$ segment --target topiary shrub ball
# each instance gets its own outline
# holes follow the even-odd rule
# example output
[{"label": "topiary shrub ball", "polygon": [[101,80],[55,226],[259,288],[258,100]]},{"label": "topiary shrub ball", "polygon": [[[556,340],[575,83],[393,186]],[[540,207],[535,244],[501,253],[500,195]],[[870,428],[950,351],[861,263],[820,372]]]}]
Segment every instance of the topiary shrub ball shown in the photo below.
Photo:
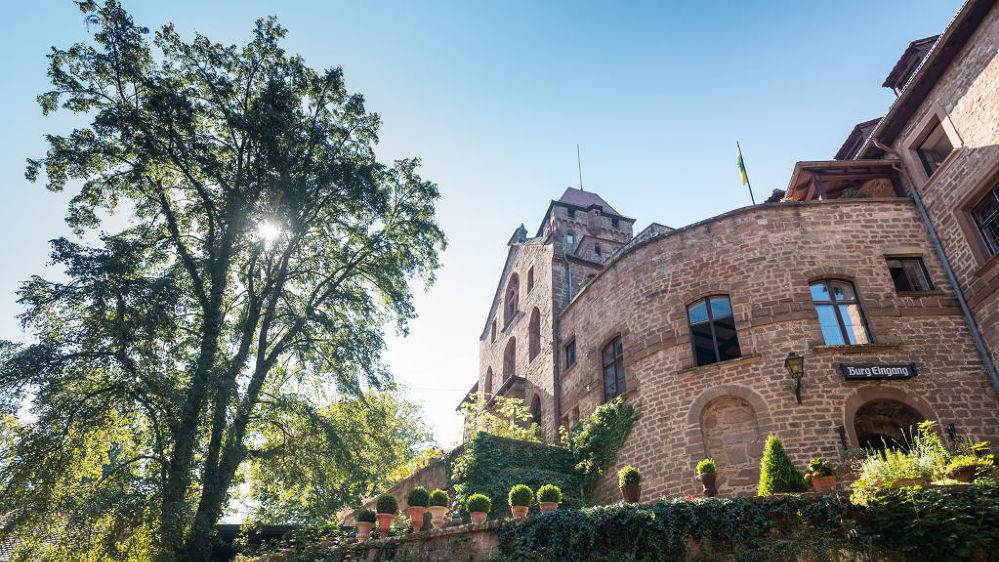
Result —
[{"label": "topiary shrub ball", "polygon": [[637,485],[641,483],[642,477],[640,471],[636,467],[628,465],[622,468],[619,472],[619,485],[622,487],[628,485]]},{"label": "topiary shrub ball", "polygon": [[407,504],[411,507],[426,507],[429,505],[430,493],[425,487],[417,486],[410,490],[407,496]]},{"label": "topiary shrub ball", "polygon": [[767,437],[761,463],[761,470],[758,491],[758,495],[762,496],[777,493],[801,492],[806,490],[805,482],[777,436],[772,434]]},{"label": "topiary shrub ball", "polygon": [[448,507],[450,506],[450,498],[446,491],[439,489],[435,489],[430,493],[429,500],[429,506]]},{"label": "topiary shrub ball", "polygon": [[362,509],[357,511],[355,517],[358,522],[362,522],[373,523],[376,521],[376,516],[375,512],[369,509]]},{"label": "topiary shrub ball", "polygon": [[703,474],[711,474],[716,473],[717,468],[714,460],[710,458],[706,458],[697,463],[696,467],[696,471],[698,475]]},{"label": "topiary shrub ball", "polygon": [[470,513],[479,512],[487,513],[491,511],[491,501],[489,497],[479,493],[474,493],[467,498],[466,503],[466,508]]},{"label": "topiary shrub ball", "polygon": [[509,506],[521,506],[526,507],[530,506],[534,498],[534,493],[532,489],[526,485],[522,484],[519,484],[512,487],[508,496]]},{"label": "topiary shrub ball", "polygon": [[395,515],[398,511],[398,501],[392,494],[381,494],[376,501],[376,509],[378,514],[391,514]]},{"label": "topiary shrub ball", "polygon": [[557,486],[551,484],[547,484],[540,487],[537,492],[537,499],[539,503],[547,502],[560,504],[563,499],[563,495],[561,489]]}]

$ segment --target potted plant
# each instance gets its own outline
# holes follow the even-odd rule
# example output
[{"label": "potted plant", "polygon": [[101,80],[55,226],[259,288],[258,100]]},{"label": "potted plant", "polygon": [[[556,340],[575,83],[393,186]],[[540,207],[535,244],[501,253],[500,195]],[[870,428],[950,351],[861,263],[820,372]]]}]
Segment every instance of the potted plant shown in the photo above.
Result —
[{"label": "potted plant", "polygon": [[467,498],[466,503],[466,508],[470,515],[471,520],[473,524],[480,524],[485,522],[491,509],[491,501],[489,497],[480,493],[474,493]]},{"label": "potted plant", "polygon": [[547,484],[540,487],[537,492],[537,499],[542,513],[547,513],[556,510],[563,499],[563,495],[561,489],[557,486],[551,484]]},{"label": "potted plant", "polygon": [[805,482],[810,484],[813,491],[818,492],[830,492],[835,491],[837,482],[836,469],[831,463],[828,463],[819,458],[815,458],[810,461],[803,477]]},{"label": "potted plant", "polygon": [[522,519],[526,517],[530,506],[534,498],[534,493],[531,488],[523,484],[518,484],[511,488],[508,495],[508,500],[513,518],[516,519]]},{"label": "potted plant", "polygon": [[387,536],[398,509],[398,501],[392,494],[381,494],[376,500],[376,515],[379,533],[383,537]]},{"label": "potted plant", "polygon": [[991,470],[994,466],[994,462],[991,456],[987,457],[978,457],[973,455],[964,454],[953,457],[946,466],[946,476],[951,479],[967,483],[972,481],[981,473]]},{"label": "potted plant", "polygon": [[630,503],[638,503],[641,493],[641,483],[642,477],[640,472],[636,467],[628,465],[622,468],[619,472],[619,485],[624,501]]},{"label": "potted plant", "polygon": [[705,458],[697,463],[696,470],[698,477],[702,485],[703,495],[707,497],[713,497],[717,495],[717,469],[715,461],[710,458]]},{"label": "potted plant", "polygon": [[407,496],[408,512],[411,522],[413,532],[416,533],[420,532],[423,526],[425,513],[429,504],[430,494],[428,490],[421,486],[416,486],[409,491]]},{"label": "potted plant", "polygon": [[428,510],[430,511],[432,516],[431,523],[434,528],[440,528],[444,525],[445,519],[449,511],[450,499],[446,491],[439,489],[435,489],[430,493]]},{"label": "potted plant", "polygon": [[805,492],[805,484],[801,474],[794,465],[793,461],[786,452],[779,438],[772,434],[767,437],[761,462],[760,478],[758,488],[758,495],[762,496],[781,493]]},{"label": "potted plant", "polygon": [[355,513],[357,537],[358,541],[366,541],[369,539],[372,528],[376,520],[376,516],[375,512],[368,509],[361,509]]}]

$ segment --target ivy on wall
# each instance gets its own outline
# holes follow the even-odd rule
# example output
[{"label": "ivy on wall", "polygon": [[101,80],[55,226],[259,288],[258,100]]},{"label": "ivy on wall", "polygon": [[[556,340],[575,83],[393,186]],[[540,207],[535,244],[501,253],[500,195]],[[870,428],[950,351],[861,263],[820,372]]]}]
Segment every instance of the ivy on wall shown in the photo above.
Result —
[{"label": "ivy on wall", "polygon": [[[999,491],[994,482],[961,488],[910,488],[882,490],[868,505],[851,504],[846,497],[833,495],[819,497],[795,495],[732,499],[664,500],[645,506],[624,504],[554,512],[498,528],[501,559],[530,561],[723,559],[728,560],[995,560],[999,555]],[[689,550],[691,537],[696,549]]]},{"label": "ivy on wall", "polygon": [[577,507],[583,504],[578,493],[579,486],[573,469],[574,461],[571,453],[566,448],[508,439],[485,433],[478,433],[465,444],[463,452],[450,461],[447,467],[448,477],[453,486],[455,505],[463,509],[465,498],[476,492],[489,496],[492,501],[491,518],[508,517],[510,512],[506,499],[510,488],[517,484],[526,484],[535,490],[543,484],[553,484],[560,487],[564,494],[563,506]]},{"label": "ivy on wall", "polygon": [[593,413],[580,421],[571,432],[563,435],[563,440],[574,458],[574,466],[581,488],[581,494],[585,497],[596,483],[616,462],[618,450],[622,447],[632,428],[641,415],[638,409],[627,401],[622,395],[596,408]]}]

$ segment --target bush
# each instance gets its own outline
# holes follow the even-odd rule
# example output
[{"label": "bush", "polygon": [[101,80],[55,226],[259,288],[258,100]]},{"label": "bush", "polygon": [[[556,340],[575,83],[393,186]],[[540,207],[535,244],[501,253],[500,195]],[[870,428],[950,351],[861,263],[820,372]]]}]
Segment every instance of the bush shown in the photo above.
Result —
[{"label": "bush", "polygon": [[623,487],[627,485],[637,485],[641,483],[642,477],[640,471],[635,467],[629,465],[622,468],[619,472],[619,486]]},{"label": "bush", "polygon": [[429,506],[450,507],[450,497],[446,491],[439,489],[435,489],[430,493],[429,500]]},{"label": "bush", "polygon": [[369,509],[359,509],[355,514],[355,519],[359,522],[365,522],[374,523],[376,520],[376,516],[375,512]]},{"label": "bush", "polygon": [[417,486],[410,490],[407,496],[407,504],[411,507],[427,507],[429,504],[430,494],[425,487]]},{"label": "bush", "polygon": [[392,494],[381,494],[376,501],[376,509],[378,514],[391,514],[395,515],[398,511],[398,501]]},{"label": "bush", "polygon": [[563,495],[561,489],[557,486],[550,484],[546,484],[538,489],[537,494],[537,499],[539,503],[545,502],[556,503],[562,503]]},{"label": "bush", "polygon": [[951,459],[946,468],[949,471],[972,466],[980,467],[985,470],[991,469],[995,462],[989,458],[983,458],[971,455],[957,455]]},{"label": "bush", "polygon": [[758,495],[763,496],[778,493],[801,492],[806,490],[805,483],[801,475],[786,452],[779,438],[771,433],[767,438],[761,463],[761,471],[758,489]]},{"label": "bush", "polygon": [[528,507],[532,504],[534,496],[533,490],[525,484],[518,484],[511,488],[508,495],[508,502],[510,506],[517,506]]},{"label": "bush", "polygon": [[716,473],[717,469],[716,464],[714,460],[710,458],[705,458],[697,463],[696,467],[696,471],[698,475],[705,474],[712,474]]},{"label": "bush", "polygon": [[483,512],[487,513],[491,511],[492,505],[490,498],[481,493],[474,493],[468,497],[466,504],[466,508],[470,513],[477,512]]},{"label": "bush", "polygon": [[581,420],[573,429],[564,436],[564,440],[572,454],[576,473],[584,493],[588,493],[595,483],[616,463],[618,450],[622,447],[634,424],[641,417],[638,409],[626,401],[622,395],[595,409],[593,413]]},{"label": "bush", "polygon": [[814,458],[809,463],[806,474],[814,476],[831,476],[835,474],[835,467],[831,464],[826,462],[819,458]]}]

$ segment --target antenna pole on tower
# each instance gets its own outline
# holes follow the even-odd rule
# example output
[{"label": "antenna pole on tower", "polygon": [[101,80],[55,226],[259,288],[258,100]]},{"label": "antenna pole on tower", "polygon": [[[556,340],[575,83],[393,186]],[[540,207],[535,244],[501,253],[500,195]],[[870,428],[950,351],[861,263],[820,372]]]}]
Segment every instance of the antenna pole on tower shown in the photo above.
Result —
[{"label": "antenna pole on tower", "polygon": [[579,177],[579,188],[582,192],[583,188],[583,184],[582,180],[581,167],[580,148],[577,142],[577,162]]}]

